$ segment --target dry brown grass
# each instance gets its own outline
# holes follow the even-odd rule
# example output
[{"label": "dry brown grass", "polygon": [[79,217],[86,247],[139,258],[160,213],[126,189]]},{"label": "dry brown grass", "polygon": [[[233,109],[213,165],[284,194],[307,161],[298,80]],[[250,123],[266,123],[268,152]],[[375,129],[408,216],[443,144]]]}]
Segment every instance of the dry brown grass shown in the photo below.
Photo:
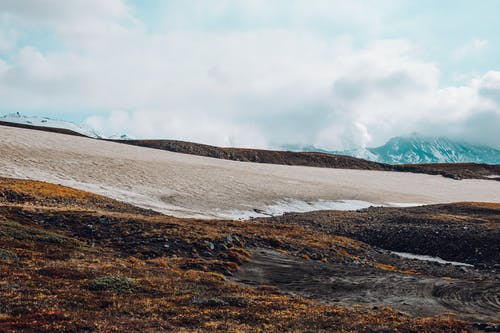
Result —
[{"label": "dry brown grass", "polygon": [[144,214],[149,211],[142,209],[99,195],[74,189],[69,187],[38,181],[27,180],[6,178],[0,177],[0,203],[5,204],[22,204],[26,206],[57,207],[67,209],[76,209],[91,210],[104,209],[107,211],[115,211],[124,213],[137,212]]},{"label": "dry brown grass", "polygon": [[[367,244],[344,237],[323,235],[310,229],[291,225],[275,225],[262,222],[215,221],[183,219],[143,214],[106,198],[47,183],[1,179],[0,193],[11,192],[0,207],[0,248],[6,255],[0,257],[0,332],[154,332],[163,331],[278,332],[461,332],[467,324],[452,318],[417,318],[386,307],[379,308],[327,306],[304,298],[284,296],[276,287],[263,286],[251,288],[229,282],[230,273],[249,258],[248,246],[266,246],[288,253],[300,251],[299,255],[308,256],[303,250],[319,255],[316,259],[332,261],[364,257]],[[85,210],[64,210],[67,201]],[[17,193],[27,199],[17,204],[11,200]],[[122,214],[120,207],[126,208]]]}]

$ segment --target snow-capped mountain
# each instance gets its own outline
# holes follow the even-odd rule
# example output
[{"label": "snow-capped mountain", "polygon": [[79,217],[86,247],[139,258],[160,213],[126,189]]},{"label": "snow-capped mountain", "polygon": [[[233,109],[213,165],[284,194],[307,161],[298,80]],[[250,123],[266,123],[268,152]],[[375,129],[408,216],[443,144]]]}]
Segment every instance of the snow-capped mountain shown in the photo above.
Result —
[{"label": "snow-capped mountain", "polygon": [[21,124],[37,126],[63,129],[67,129],[84,135],[89,137],[96,138],[115,140],[131,140],[135,139],[125,134],[115,134],[111,136],[107,137],[102,135],[93,129],[89,127],[71,122],[60,120],[52,119],[47,117],[27,116],[23,115],[18,112],[0,116],[0,121]]},{"label": "snow-capped mountain", "polygon": [[414,134],[409,136],[396,137],[392,138],[383,145],[379,147],[371,148],[364,148],[342,151],[332,151],[323,149],[319,149],[312,146],[300,147],[291,145],[283,147],[284,149],[298,151],[321,152],[351,156],[373,161],[391,164],[443,163],[451,163],[468,162],[494,164],[500,164],[500,151],[491,147],[452,140],[444,137],[427,137]]},{"label": "snow-capped mountain", "polygon": [[495,164],[500,164],[500,150],[495,149],[487,146],[472,144],[464,142],[456,141],[443,137],[425,137],[417,135],[403,137],[397,137],[390,139],[385,145],[375,148],[366,148],[370,153],[376,156],[377,161],[392,164],[429,163],[434,163],[443,162],[448,163],[469,162]]},{"label": "snow-capped mountain", "polygon": [[100,138],[102,137],[99,133],[92,129],[83,125],[77,124],[70,122],[61,120],[57,120],[45,117],[30,116],[26,116],[18,112],[9,114],[0,116],[0,121],[37,126],[46,127],[67,129],[90,137],[96,138]]}]

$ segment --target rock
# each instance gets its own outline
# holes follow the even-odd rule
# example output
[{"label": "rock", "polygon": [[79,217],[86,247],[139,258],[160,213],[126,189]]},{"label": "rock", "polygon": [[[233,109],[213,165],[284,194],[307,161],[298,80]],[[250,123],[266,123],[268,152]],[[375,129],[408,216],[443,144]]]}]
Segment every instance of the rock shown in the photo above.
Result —
[{"label": "rock", "polygon": [[474,323],[473,326],[478,329],[483,330],[488,326],[486,323]]},{"label": "rock", "polygon": [[215,245],[211,242],[207,240],[204,241],[204,242],[210,250],[214,250],[215,249]]},{"label": "rock", "polygon": [[209,251],[204,251],[199,254],[203,257],[213,257],[213,254]]},{"label": "rock", "polygon": [[203,306],[210,307],[217,307],[228,306],[229,304],[220,298],[215,297],[211,298],[205,298],[196,296],[192,298],[191,303]]}]

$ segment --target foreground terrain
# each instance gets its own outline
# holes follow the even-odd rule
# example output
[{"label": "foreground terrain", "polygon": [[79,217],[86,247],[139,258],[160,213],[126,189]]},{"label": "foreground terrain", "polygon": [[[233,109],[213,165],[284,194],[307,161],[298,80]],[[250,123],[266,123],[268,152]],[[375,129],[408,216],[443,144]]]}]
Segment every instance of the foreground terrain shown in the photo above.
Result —
[{"label": "foreground terrain", "polygon": [[[22,331],[33,332],[135,331],[140,332],[175,331],[228,331],[281,332],[286,331],[393,332],[455,332],[496,329],[499,319],[498,243],[500,204],[466,203],[408,208],[373,208],[355,212],[318,212],[244,221],[184,219],[171,217],[82,191],[41,182],[0,178],[0,332]],[[463,266],[405,259],[387,250],[426,254],[470,265]]]}]

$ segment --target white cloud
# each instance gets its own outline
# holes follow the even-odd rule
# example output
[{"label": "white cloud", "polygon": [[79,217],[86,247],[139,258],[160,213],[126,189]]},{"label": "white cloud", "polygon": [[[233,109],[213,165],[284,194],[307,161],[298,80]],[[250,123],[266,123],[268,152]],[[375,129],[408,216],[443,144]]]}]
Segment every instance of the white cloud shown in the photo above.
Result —
[{"label": "white cloud", "polygon": [[478,56],[479,55],[488,47],[488,41],[483,39],[475,39],[466,43],[458,48],[454,51],[453,55],[456,60],[461,60],[465,58]]},{"label": "white cloud", "polygon": [[15,30],[11,29],[4,28],[4,29],[0,28],[0,53],[9,51],[14,45],[18,36],[18,35]]},{"label": "white cloud", "polygon": [[101,132],[114,133],[119,135],[125,133],[130,136],[135,137],[144,137],[145,135],[155,138],[173,138],[179,140],[185,140],[203,143],[209,143],[220,146],[248,147],[259,148],[268,148],[267,142],[265,141],[264,136],[258,129],[248,125],[231,122],[223,118],[215,118],[212,115],[201,112],[193,114],[185,114],[173,112],[168,113],[151,110],[139,110],[131,112],[121,111],[114,111],[105,117],[101,116],[94,116],[87,118],[86,124]]},{"label": "white cloud", "polygon": [[[122,1],[74,0],[61,2],[53,0],[9,1],[0,3],[0,10],[9,13],[25,24],[43,25],[55,33],[65,47],[61,50],[44,52],[32,46],[22,47],[0,66],[0,105],[2,109],[74,110],[106,110],[96,114],[87,114],[87,123],[108,134],[127,133],[136,137],[158,137],[190,140],[220,145],[267,147],[288,143],[314,144],[325,148],[340,149],[381,144],[390,137],[416,131],[426,134],[446,134],[457,137],[465,137],[500,147],[500,138],[492,131],[482,131],[485,121],[494,124],[499,115],[498,72],[491,72],[460,86],[441,87],[439,66],[423,58],[417,46],[406,40],[376,40],[361,47],[355,45],[349,35],[322,35],[313,30],[296,28],[286,29],[276,26],[251,29],[219,30],[181,29],[182,24],[162,32],[149,33],[136,18],[130,8]],[[310,10],[303,2],[294,1],[289,11],[305,10],[305,15],[315,16],[328,11],[328,2],[320,2]],[[242,2],[218,1],[212,10],[213,15],[230,5],[244,6]],[[340,12],[346,17],[363,14],[343,2]],[[365,14],[376,21],[381,19],[379,14]],[[249,8],[248,16],[260,10]],[[243,2],[263,7],[260,2]]]},{"label": "white cloud", "polygon": [[0,9],[3,14],[17,16],[23,20],[28,20],[33,23],[48,23],[58,27],[63,22],[75,21],[80,22],[86,22],[98,19],[107,20],[117,18],[121,18],[128,15],[129,7],[121,0],[108,0],[104,1],[98,0],[68,0],[64,1],[54,0],[3,0],[0,4]]}]

